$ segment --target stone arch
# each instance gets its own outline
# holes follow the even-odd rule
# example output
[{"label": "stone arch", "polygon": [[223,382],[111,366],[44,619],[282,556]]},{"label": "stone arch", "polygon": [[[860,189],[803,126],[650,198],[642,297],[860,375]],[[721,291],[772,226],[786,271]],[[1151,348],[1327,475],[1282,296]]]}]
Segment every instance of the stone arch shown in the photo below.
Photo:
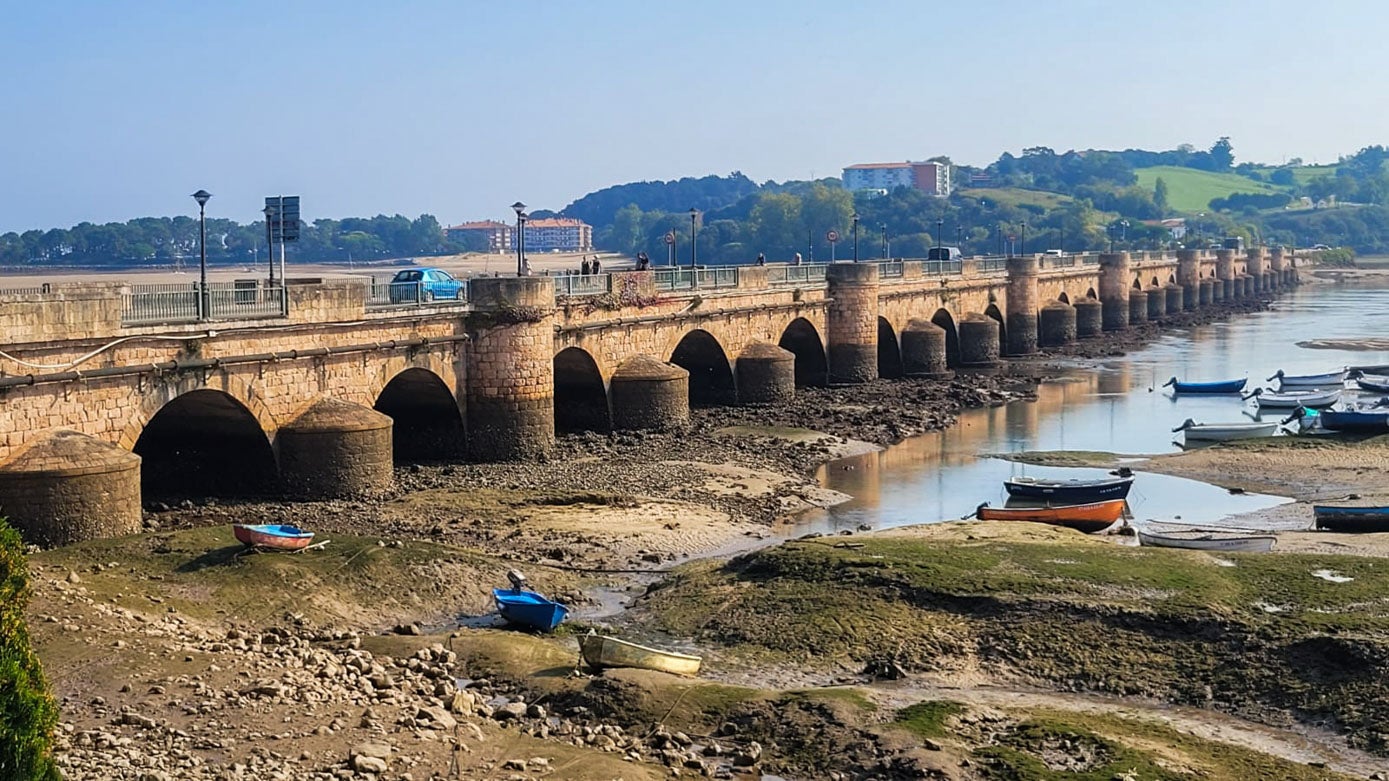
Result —
[{"label": "stone arch", "polygon": [[1095,300],[1099,300],[1095,289],[1092,287],[1087,289],[1085,296],[1088,299]]},{"label": "stone arch", "polygon": [[600,369],[591,354],[579,347],[567,347],[556,354],[553,360],[555,427],[557,432],[569,432],[589,430],[603,432],[611,430],[611,419],[606,389]]},{"label": "stone arch", "polygon": [[436,460],[460,456],[465,451],[465,432],[462,413],[456,397],[444,379],[434,371],[420,367],[409,367],[396,374],[387,382],[373,401],[373,408],[393,419],[393,446],[396,459],[405,461]]},{"label": "stone arch", "polygon": [[1153,276],[1150,282],[1150,288],[1158,288],[1162,286],[1157,276]]},{"label": "stone arch", "polygon": [[893,379],[902,377],[904,372],[902,362],[900,344],[896,331],[886,318],[879,316],[877,320],[877,360],[879,377]]},{"label": "stone arch", "polygon": [[202,372],[187,372],[155,378],[157,382],[152,391],[144,396],[137,411],[126,424],[118,441],[119,446],[132,451],[148,423],[164,406],[179,396],[200,389],[218,390],[230,396],[246,408],[254,417],[267,438],[273,438],[278,428],[278,422],[254,388],[239,376],[225,372],[209,374]]},{"label": "stone arch", "polygon": [[1169,274],[1168,284],[1173,285],[1177,284],[1177,280],[1174,272],[1173,274]]},{"label": "stone arch", "polygon": [[456,398],[462,398],[458,384],[458,372],[453,365],[438,353],[437,350],[421,350],[407,355],[401,352],[390,355],[373,374],[363,396],[359,401],[364,405],[373,405],[391,381],[407,370],[420,369],[432,372],[443,384],[449,393]]},{"label": "stone arch", "polygon": [[1133,290],[1142,290],[1141,279],[1136,277],[1133,282],[1131,286]]},{"label": "stone arch", "polygon": [[952,369],[958,367],[960,352],[958,332],[954,319],[950,312],[944,308],[940,308],[932,315],[931,322],[945,330],[947,365]]},{"label": "stone arch", "polygon": [[142,458],[141,471],[142,494],[147,498],[164,500],[213,496],[234,496],[264,494],[273,490],[277,482],[277,464],[269,434],[248,406],[224,390],[204,387],[179,394],[161,405],[144,425],[131,449]]},{"label": "stone arch", "polygon": [[1008,345],[1005,319],[1002,313],[996,304],[991,303],[985,310],[984,314],[998,322],[999,330],[1000,345]]},{"label": "stone arch", "polygon": [[826,353],[823,341],[816,327],[806,318],[798,317],[786,326],[779,339],[778,346],[795,354],[795,374],[797,386],[821,386],[826,384],[828,367]]},{"label": "stone arch", "polygon": [[1064,290],[1058,296],[1058,300],[1063,303],[1070,304],[1070,300],[1068,296]]},{"label": "stone arch", "polygon": [[668,362],[681,366],[689,372],[689,394],[691,405],[708,405],[731,404],[736,402],[736,387],[730,362],[723,347],[713,335],[702,329],[696,329],[684,334],[670,355]]}]

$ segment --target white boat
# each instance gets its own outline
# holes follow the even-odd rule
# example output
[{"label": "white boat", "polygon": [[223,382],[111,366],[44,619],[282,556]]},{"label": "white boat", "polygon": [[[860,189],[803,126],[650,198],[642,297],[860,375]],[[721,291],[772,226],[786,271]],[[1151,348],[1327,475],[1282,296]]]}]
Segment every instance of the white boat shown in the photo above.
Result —
[{"label": "white boat", "polygon": [[1259,408],[1279,408],[1294,409],[1298,407],[1318,408],[1332,406],[1340,400],[1342,391],[1338,388],[1327,390],[1314,390],[1279,392],[1266,392],[1262,389],[1255,389],[1246,399],[1254,398]]},{"label": "white boat", "polygon": [[1279,422],[1246,422],[1211,424],[1198,424],[1188,418],[1182,425],[1174,429],[1173,432],[1183,432],[1187,441],[1210,441],[1219,442],[1273,436],[1279,428]]},{"label": "white boat", "polygon": [[1268,535],[1230,534],[1221,534],[1201,532],[1193,532],[1191,536],[1182,536],[1152,533],[1139,530],[1138,535],[1141,546],[1176,548],[1228,552],[1266,552],[1272,549],[1276,538]]},{"label": "white boat", "polygon": [[610,667],[629,667],[646,669],[693,677],[697,675],[703,659],[697,656],[647,647],[609,636],[599,635],[591,631],[580,639],[580,646],[583,659],[591,667],[598,669]]},{"label": "white boat", "polygon": [[1336,372],[1314,375],[1287,375],[1280,369],[1272,376],[1267,379],[1271,382],[1278,379],[1280,390],[1284,388],[1338,388],[1342,387],[1348,375],[1348,371],[1345,367]]}]

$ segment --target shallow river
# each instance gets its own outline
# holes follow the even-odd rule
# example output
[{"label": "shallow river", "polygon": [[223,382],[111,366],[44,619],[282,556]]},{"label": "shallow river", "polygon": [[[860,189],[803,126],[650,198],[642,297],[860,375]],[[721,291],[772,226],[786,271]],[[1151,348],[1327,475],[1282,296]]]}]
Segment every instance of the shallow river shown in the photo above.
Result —
[{"label": "shallow river", "polygon": [[[1100,451],[1127,454],[1154,454],[1178,450],[1181,438],[1170,431],[1188,418],[1207,423],[1248,421],[1255,408],[1235,396],[1185,396],[1175,399],[1160,387],[1171,375],[1191,382],[1249,377],[1249,388],[1270,385],[1264,380],[1280,368],[1291,374],[1316,374],[1348,365],[1389,364],[1389,352],[1298,348],[1296,342],[1316,338],[1367,338],[1389,333],[1389,289],[1319,285],[1303,287],[1280,298],[1268,312],[1236,317],[1230,321],[1170,333],[1142,350],[1038,387],[1038,400],[964,412],[950,429],[914,437],[884,451],[830,462],[819,473],[822,485],[853,496],[851,501],[801,519],[806,530],[828,531],[865,525],[878,528],[959,518],[986,500],[998,507],[1006,498],[1001,481],[1011,475],[1101,476],[1104,471],[1027,466],[986,456],[990,454],[1043,450]],[[1236,514],[1262,509],[1287,500],[1256,494],[1233,495],[1216,485],[1141,472],[1128,499],[1136,520],[1179,520],[1184,523],[1212,523]],[[1286,417],[1278,410],[1269,417]]]}]

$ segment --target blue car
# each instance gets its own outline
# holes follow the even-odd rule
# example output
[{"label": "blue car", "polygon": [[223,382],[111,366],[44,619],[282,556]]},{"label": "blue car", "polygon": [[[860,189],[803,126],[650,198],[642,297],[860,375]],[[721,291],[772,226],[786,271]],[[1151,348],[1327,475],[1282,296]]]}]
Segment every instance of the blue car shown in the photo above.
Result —
[{"label": "blue car", "polygon": [[464,296],[464,284],[444,270],[436,268],[411,268],[399,271],[390,282],[390,299],[392,303],[421,303],[436,300],[461,300]]}]

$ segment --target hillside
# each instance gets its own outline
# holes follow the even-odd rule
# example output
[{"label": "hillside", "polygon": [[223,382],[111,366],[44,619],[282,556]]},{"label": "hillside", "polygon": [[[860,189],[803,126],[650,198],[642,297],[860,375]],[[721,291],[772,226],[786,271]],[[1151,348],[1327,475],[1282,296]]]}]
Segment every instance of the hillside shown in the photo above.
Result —
[{"label": "hillside", "polygon": [[1212,199],[1223,198],[1235,193],[1274,193],[1287,192],[1288,188],[1255,181],[1233,173],[1217,173],[1173,166],[1157,166],[1135,169],[1139,186],[1151,190],[1160,176],[1168,186],[1168,202],[1173,209],[1183,212],[1199,212],[1207,210]]},{"label": "hillside", "polygon": [[958,191],[961,196],[979,199],[1000,206],[1007,206],[1023,208],[1036,207],[1044,211],[1056,209],[1073,200],[1070,196],[1053,192],[1012,187],[985,188],[965,188]]}]

